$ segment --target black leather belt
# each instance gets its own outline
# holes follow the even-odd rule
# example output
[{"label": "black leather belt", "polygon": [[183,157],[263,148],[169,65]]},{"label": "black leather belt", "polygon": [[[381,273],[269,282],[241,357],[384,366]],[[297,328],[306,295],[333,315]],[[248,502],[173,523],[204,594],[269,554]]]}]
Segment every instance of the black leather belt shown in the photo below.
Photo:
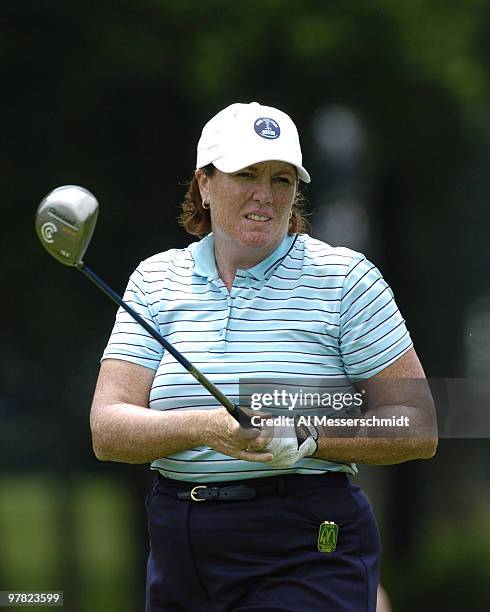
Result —
[{"label": "black leather belt", "polygon": [[200,501],[216,501],[249,500],[266,496],[284,496],[288,494],[304,491],[320,487],[325,488],[344,486],[349,482],[346,473],[330,472],[320,475],[294,475],[276,476],[264,478],[247,479],[242,481],[232,481],[206,484],[194,482],[186,482],[166,478],[157,472],[152,485],[153,494],[163,494],[183,500]]},{"label": "black leather belt", "polygon": [[220,487],[216,486],[197,485],[190,490],[182,491],[178,491],[177,494],[178,499],[198,501],[214,500],[218,501],[241,500],[254,499],[256,496],[256,490],[245,485],[233,485]]}]

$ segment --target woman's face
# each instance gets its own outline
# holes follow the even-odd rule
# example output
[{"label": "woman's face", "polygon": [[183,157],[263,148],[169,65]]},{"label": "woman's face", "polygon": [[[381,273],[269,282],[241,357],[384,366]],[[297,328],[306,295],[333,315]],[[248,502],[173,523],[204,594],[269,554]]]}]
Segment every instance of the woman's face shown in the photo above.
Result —
[{"label": "woman's face", "polygon": [[288,230],[290,212],[296,195],[297,181],[296,168],[290,164],[278,161],[267,161],[258,163],[233,173],[224,173],[216,169],[211,177],[207,177],[202,169],[196,171],[202,199],[209,202],[212,228],[215,240],[223,244],[229,243],[231,248],[256,249],[265,253],[273,251],[282,241]]}]

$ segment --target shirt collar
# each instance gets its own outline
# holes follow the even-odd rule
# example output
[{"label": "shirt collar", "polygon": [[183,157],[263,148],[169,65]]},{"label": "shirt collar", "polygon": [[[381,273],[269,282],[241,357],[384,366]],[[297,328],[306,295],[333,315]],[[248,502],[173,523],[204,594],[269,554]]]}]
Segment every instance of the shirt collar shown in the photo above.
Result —
[{"label": "shirt collar", "polygon": [[210,280],[215,280],[219,277],[214,254],[214,238],[212,232],[199,241],[190,245],[192,258],[194,262],[194,273]]},{"label": "shirt collar", "polygon": [[[298,237],[297,234],[288,234],[274,251],[266,258],[251,268],[245,270],[237,269],[237,276],[250,276],[258,280],[262,280],[270,277],[274,271],[282,262],[292,248]],[[215,280],[219,277],[214,252],[214,238],[212,232],[198,242],[191,245],[191,255],[194,262],[194,271],[197,275],[205,277],[210,281]]]}]

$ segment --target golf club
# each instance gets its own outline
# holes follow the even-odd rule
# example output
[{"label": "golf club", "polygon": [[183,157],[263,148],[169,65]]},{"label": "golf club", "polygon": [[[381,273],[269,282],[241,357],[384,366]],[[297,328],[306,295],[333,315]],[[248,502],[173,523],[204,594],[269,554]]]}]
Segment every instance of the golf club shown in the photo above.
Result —
[{"label": "golf club", "polygon": [[250,419],[245,412],[220,391],[207,377],[194,366],[159,333],[153,328],[132,308],[82,261],[93,234],[98,214],[98,202],[94,195],[85,188],[74,185],[66,185],[53,190],[42,200],[37,210],[35,220],[35,228],[39,239],[49,254],[64,265],[73,266],[87,277],[114,302],[125,310],[183,366],[196,380],[213,395],[243,427],[251,427]]}]

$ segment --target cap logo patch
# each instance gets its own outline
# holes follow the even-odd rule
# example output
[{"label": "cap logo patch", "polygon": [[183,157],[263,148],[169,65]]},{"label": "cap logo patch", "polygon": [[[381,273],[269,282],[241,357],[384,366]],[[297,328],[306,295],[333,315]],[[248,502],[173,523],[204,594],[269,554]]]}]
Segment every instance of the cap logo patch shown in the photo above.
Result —
[{"label": "cap logo patch", "polygon": [[263,117],[256,120],[254,124],[254,128],[256,133],[261,137],[267,139],[275,139],[279,137],[281,132],[280,128],[277,122],[270,118]]}]

